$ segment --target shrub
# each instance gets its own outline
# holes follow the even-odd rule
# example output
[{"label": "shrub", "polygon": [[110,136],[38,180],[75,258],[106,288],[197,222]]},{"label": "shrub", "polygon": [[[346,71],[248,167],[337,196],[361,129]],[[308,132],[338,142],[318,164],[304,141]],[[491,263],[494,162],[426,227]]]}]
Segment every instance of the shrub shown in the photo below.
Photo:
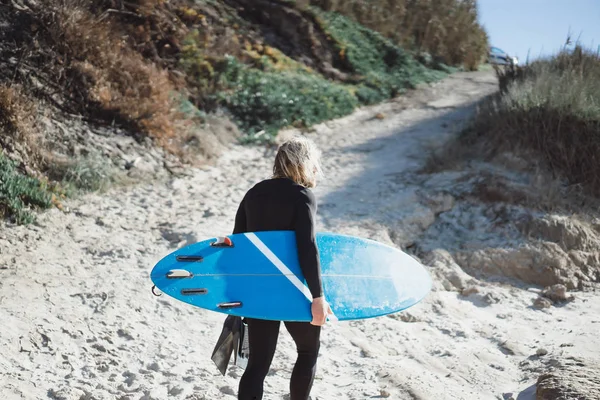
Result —
[{"label": "shrub", "polygon": [[445,76],[451,69],[441,64],[437,65],[439,70],[430,69],[419,62],[411,55],[380,34],[361,25],[337,13],[321,13],[320,16],[325,30],[333,37],[338,45],[338,51],[355,73],[360,74],[362,82],[359,86],[357,93],[358,99],[364,104],[372,104],[396,96],[408,88],[414,88],[418,83],[435,81]]},{"label": "shrub", "polygon": [[462,137],[463,143],[485,142],[486,154],[493,155],[504,150],[533,151],[539,154],[556,175],[564,176],[573,184],[579,184],[595,194],[600,194],[600,55],[577,46],[573,51],[565,50],[553,57],[533,63],[523,71],[510,73],[514,78],[513,82],[504,82],[504,95],[496,97],[485,104],[477,114],[470,128]]},{"label": "shrub", "polygon": [[19,153],[26,165],[32,165],[38,168],[43,161],[44,156],[40,148],[40,144],[38,139],[39,135],[35,130],[35,122],[37,111],[34,102],[23,93],[21,87],[17,85],[9,86],[0,84],[0,143],[3,148],[9,148],[13,151]]},{"label": "shrub", "polygon": [[[94,12],[98,4],[90,0],[50,0],[43,3],[28,2],[30,8],[16,16],[21,20],[15,24],[10,36],[23,47],[15,51],[16,56],[22,55],[24,63],[35,71],[35,76],[45,85],[33,89],[36,93],[45,92],[47,97],[66,111],[80,113],[94,121],[122,125],[139,134],[150,136],[168,148],[177,140],[177,116],[171,97],[175,89],[169,79],[167,72],[147,60],[129,45],[120,35],[120,30],[107,16]],[[149,0],[138,2],[139,12],[146,12],[158,2]],[[25,48],[36,50],[25,52]]]},{"label": "shrub", "polygon": [[328,81],[317,75],[289,72],[276,73],[263,71],[242,66],[233,59],[228,59],[228,64],[223,73],[223,78],[233,90],[221,96],[224,103],[239,124],[248,133],[252,135],[264,129],[268,135],[273,135],[281,128],[288,126],[304,127],[351,113],[357,105],[356,97],[344,86]]},{"label": "shrub", "polygon": [[488,38],[484,29],[477,21],[477,13],[476,0],[393,0],[374,0],[370,1],[356,0],[310,0],[310,3],[328,11],[340,13],[367,27],[380,33],[402,47],[419,52],[428,52],[442,59],[446,64],[455,66],[462,65],[471,70],[476,69],[477,65],[486,58],[488,47]]},{"label": "shrub", "polygon": [[47,188],[43,183],[36,179],[25,175],[18,171],[14,162],[6,157],[3,153],[0,153],[0,215],[3,219],[7,217],[20,224],[33,222],[34,216],[31,212],[31,208],[49,208],[52,204],[52,195],[48,192]]}]

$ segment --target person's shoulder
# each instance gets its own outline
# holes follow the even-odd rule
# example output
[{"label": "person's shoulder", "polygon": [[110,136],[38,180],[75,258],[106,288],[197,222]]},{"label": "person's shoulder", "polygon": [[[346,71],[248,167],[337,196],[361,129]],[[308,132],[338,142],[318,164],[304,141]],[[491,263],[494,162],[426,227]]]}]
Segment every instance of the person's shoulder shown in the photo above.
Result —
[{"label": "person's shoulder", "polygon": [[259,192],[262,190],[268,189],[270,187],[274,185],[273,179],[265,179],[255,183],[248,191],[248,193],[252,193]]},{"label": "person's shoulder", "polygon": [[298,192],[298,196],[297,201],[298,201],[311,205],[315,205],[316,203],[316,198],[313,192],[310,188],[299,185],[298,186],[297,190]]}]

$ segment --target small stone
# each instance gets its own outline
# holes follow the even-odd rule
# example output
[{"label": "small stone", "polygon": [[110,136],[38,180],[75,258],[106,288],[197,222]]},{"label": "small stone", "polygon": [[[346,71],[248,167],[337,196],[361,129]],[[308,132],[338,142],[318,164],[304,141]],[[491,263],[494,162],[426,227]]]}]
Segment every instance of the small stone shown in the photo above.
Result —
[{"label": "small stone", "polygon": [[376,114],[375,117],[376,119],[380,119],[381,120],[385,118],[387,116],[383,113],[380,112]]},{"label": "small stone", "polygon": [[503,400],[515,400],[515,398],[513,394],[514,393],[503,393],[502,396]]},{"label": "small stone", "polygon": [[469,286],[465,288],[461,291],[462,296],[468,296],[470,295],[479,293],[479,288],[475,286]]},{"label": "small stone", "polygon": [[399,313],[399,319],[404,322],[409,323],[419,322],[420,320],[411,313],[409,312],[404,311],[404,312]]},{"label": "small stone", "polygon": [[548,352],[547,350],[543,348],[540,348],[536,350],[536,355],[542,357],[540,356],[544,356],[548,354]]},{"label": "small stone", "polygon": [[387,398],[391,396],[391,395],[387,390],[383,389],[381,389],[380,392],[380,397],[385,398]]},{"label": "small stone", "polygon": [[539,297],[534,301],[533,306],[538,309],[543,309],[552,307],[553,303],[548,299],[543,297]]},{"label": "small stone", "polygon": [[487,293],[483,298],[484,301],[488,304],[495,304],[500,302],[501,300],[499,297],[491,293]]},{"label": "small stone", "polygon": [[567,295],[567,289],[565,285],[560,284],[556,284],[545,288],[542,292],[542,296],[547,298],[554,302],[563,302],[572,300],[573,296]]}]

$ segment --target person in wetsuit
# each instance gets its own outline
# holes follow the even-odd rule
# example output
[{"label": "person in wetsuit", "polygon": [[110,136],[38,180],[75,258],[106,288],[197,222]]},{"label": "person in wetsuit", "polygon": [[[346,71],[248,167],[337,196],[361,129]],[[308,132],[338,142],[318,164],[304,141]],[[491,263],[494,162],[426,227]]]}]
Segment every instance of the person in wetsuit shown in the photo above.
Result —
[{"label": "person in wetsuit", "polygon": [[[280,230],[295,230],[300,267],[312,297],[312,322],[296,322],[284,321],[285,326],[296,344],[298,356],[290,379],[290,400],[307,400],[313,384],[320,344],[321,327],[332,312],[323,294],[319,256],[315,238],[315,223],[317,204],[315,197],[311,190],[315,186],[321,171],[319,161],[319,152],[313,142],[304,137],[297,137],[287,141],[280,146],[276,155],[273,167],[273,176],[254,185],[246,194],[240,204],[235,219],[234,233]],[[246,318],[249,338],[249,353],[248,364],[239,384],[238,400],[261,400],[263,395],[263,384],[270,367],[276,348],[281,321]]]}]

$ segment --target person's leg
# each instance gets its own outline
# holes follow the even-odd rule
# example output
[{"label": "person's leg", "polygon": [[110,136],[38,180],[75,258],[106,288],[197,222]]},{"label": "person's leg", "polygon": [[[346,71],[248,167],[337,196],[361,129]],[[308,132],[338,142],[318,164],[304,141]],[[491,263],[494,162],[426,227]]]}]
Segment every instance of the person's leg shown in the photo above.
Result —
[{"label": "person's leg", "polygon": [[276,348],[278,338],[280,323],[279,321],[252,319],[247,318],[248,328],[249,352],[248,364],[240,381],[238,395],[238,400],[261,400],[263,395],[263,382],[269,370]]},{"label": "person's leg", "polygon": [[320,345],[320,337],[321,327],[312,325],[307,322],[285,322],[286,327],[296,344],[298,355],[297,360],[292,373],[290,384],[290,400],[308,400],[311,389],[313,384]]}]

